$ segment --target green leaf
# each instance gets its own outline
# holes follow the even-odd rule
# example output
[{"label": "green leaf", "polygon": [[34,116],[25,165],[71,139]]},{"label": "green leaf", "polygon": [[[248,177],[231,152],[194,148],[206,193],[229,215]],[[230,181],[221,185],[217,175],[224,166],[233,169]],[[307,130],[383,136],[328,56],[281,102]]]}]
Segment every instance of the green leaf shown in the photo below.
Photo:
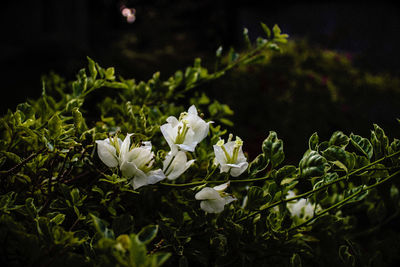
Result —
[{"label": "green leaf", "polygon": [[235,52],[235,51],[232,47],[229,51],[228,58],[230,62],[234,62],[235,61],[239,58],[239,54]]},{"label": "green leaf", "polygon": [[370,159],[372,158],[373,154],[373,149],[372,145],[369,140],[358,135],[351,134],[350,136],[350,140],[353,146],[362,153]]},{"label": "green leaf", "polygon": [[270,161],[273,168],[279,165],[284,159],[283,145],[283,141],[277,138],[277,134],[273,131],[270,131],[269,135],[263,142],[262,146],[262,150],[265,155],[266,159]]},{"label": "green leaf", "polygon": [[25,208],[27,212],[31,218],[35,218],[39,215],[38,214],[35,204],[34,206],[34,199],[32,198],[27,198],[25,201]]},{"label": "green leaf", "polygon": [[79,201],[80,200],[79,189],[77,188],[73,188],[70,193],[71,198],[72,200],[72,202],[75,206]]},{"label": "green leaf", "polygon": [[294,267],[301,267],[302,265],[300,256],[296,253],[294,253],[291,258],[290,261],[291,266]]},{"label": "green leaf", "polygon": [[108,238],[114,239],[114,234],[112,230],[108,228],[107,227],[107,223],[99,218],[92,214],[90,214],[93,224],[98,233],[100,233],[103,237]]},{"label": "green leaf", "polygon": [[261,22],[262,23],[260,23],[263,29],[267,36],[267,38],[270,38],[271,36],[271,31],[267,25]]},{"label": "green leaf", "polygon": [[374,124],[374,129],[371,133],[371,141],[375,155],[375,158],[378,159],[386,155],[387,150],[389,145],[389,141],[382,128],[381,129],[378,125]]},{"label": "green leaf", "polygon": [[273,27],[273,29],[272,29],[275,36],[280,36],[281,30],[277,24],[276,23]]},{"label": "green leaf", "polygon": [[249,174],[254,175],[264,170],[265,170],[269,163],[269,162],[268,158],[267,160],[264,154],[259,154],[249,165],[248,172]]},{"label": "green leaf", "polygon": [[246,208],[251,210],[256,209],[257,209],[262,205],[265,203],[264,196],[264,192],[262,188],[257,186],[252,186],[248,189],[247,198],[248,196],[247,201]]},{"label": "green leaf", "polygon": [[355,158],[352,154],[337,146],[331,146],[322,152],[322,155],[329,161],[330,161],[334,164],[343,169],[347,172],[353,169],[355,164]]},{"label": "green leaf", "polygon": [[17,164],[21,163],[22,160],[21,159],[17,154],[10,152],[4,151],[0,151],[0,154],[4,156],[8,159]]},{"label": "green leaf", "polygon": [[299,164],[300,172],[300,176],[304,178],[310,178],[323,176],[329,168],[329,164],[328,164],[326,159],[317,152],[312,150],[308,150],[303,156]]},{"label": "green leaf", "polygon": [[343,148],[344,148],[348,145],[349,141],[349,137],[342,132],[341,131],[338,131],[334,132],[329,141],[329,146],[337,146]]},{"label": "green leaf", "polygon": [[113,67],[110,67],[106,69],[105,74],[105,79],[108,80],[115,80],[115,76],[114,75],[115,71]]},{"label": "green leaf", "polygon": [[[158,252],[152,255],[151,256],[151,260],[150,260],[152,264],[149,266],[160,266],[164,264],[169,258],[171,255],[171,253],[163,252]],[[181,264],[181,261],[180,262]]]},{"label": "green leaf", "polygon": [[309,149],[312,150],[317,151],[319,141],[319,137],[317,133],[316,132],[310,137],[309,142]]},{"label": "green leaf", "polygon": [[142,243],[146,244],[150,242],[156,237],[158,230],[158,225],[149,225],[145,227],[137,234],[137,236],[138,240]]},{"label": "green leaf", "polygon": [[59,214],[57,215],[51,219],[50,218],[50,222],[54,223],[58,225],[62,224],[65,219],[66,215],[64,214]]},{"label": "green leaf", "polygon": [[345,245],[343,245],[339,247],[339,257],[342,261],[342,262],[348,266],[355,266],[355,257],[351,254],[349,246]]},{"label": "green leaf", "polygon": [[56,114],[50,118],[50,119],[48,123],[48,128],[50,136],[51,137],[55,139],[56,138],[61,134],[62,130],[62,122],[58,115]]},{"label": "green leaf", "polygon": [[79,131],[81,129],[81,125],[83,124],[84,119],[82,114],[76,106],[72,111],[74,126],[77,131]]},{"label": "green leaf", "polygon": [[249,29],[245,28],[243,30],[243,37],[247,48],[250,49],[251,47],[251,42],[248,35],[248,30]]},{"label": "green leaf", "polygon": [[88,68],[92,78],[94,79],[92,80],[95,80],[97,76],[96,63],[89,57],[87,57],[88,61]]},{"label": "green leaf", "polygon": [[354,159],[355,157],[355,162],[354,169],[358,169],[367,165],[371,162],[370,161],[366,156],[362,156],[358,155],[355,153],[353,153]]},{"label": "green leaf", "polygon": [[295,173],[297,172],[297,168],[295,166],[291,165],[286,165],[281,168],[276,172],[275,172],[273,176],[275,181],[277,184],[281,184],[282,180],[289,178],[292,178]]},{"label": "green leaf", "polygon": [[327,173],[320,179],[318,179],[313,186],[313,189],[316,189],[322,186],[330,183],[335,181],[335,180],[339,179],[339,175],[335,172],[331,173]]}]

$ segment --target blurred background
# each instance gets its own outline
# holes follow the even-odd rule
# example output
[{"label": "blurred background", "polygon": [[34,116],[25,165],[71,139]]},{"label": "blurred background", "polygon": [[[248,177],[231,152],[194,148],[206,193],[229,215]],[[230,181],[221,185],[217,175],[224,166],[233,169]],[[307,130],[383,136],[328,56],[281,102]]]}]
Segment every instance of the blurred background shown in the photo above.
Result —
[{"label": "blurred background", "polygon": [[41,76],[54,71],[69,80],[73,79],[78,70],[87,65],[86,56],[90,56],[102,66],[115,66],[118,75],[139,80],[148,80],[155,71],[161,71],[161,78],[166,79],[176,70],[191,65],[195,57],[202,57],[205,65],[212,68],[216,49],[221,45],[227,49],[231,46],[240,49],[243,27],[248,28],[251,40],[263,35],[259,22],[263,22],[271,27],[276,23],[294,41],[283,47],[284,52],[273,56],[254,66],[237,69],[221,80],[208,85],[204,89],[208,95],[230,105],[235,112],[231,119],[235,124],[233,132],[246,140],[245,147],[251,157],[260,152],[260,143],[272,129],[284,140],[289,161],[298,161],[307,147],[308,136],[317,131],[323,139],[327,139],[336,129],[368,136],[373,123],[377,123],[393,136],[400,136],[397,120],[400,101],[399,62],[400,28],[399,8],[393,4],[376,2],[371,4],[314,2],[292,3],[287,2],[208,0],[153,0],[134,1],[98,0],[52,0],[18,1],[7,0],[2,2],[0,13],[1,40],[0,44],[1,78],[1,114],[30,98],[38,98],[41,92]]}]

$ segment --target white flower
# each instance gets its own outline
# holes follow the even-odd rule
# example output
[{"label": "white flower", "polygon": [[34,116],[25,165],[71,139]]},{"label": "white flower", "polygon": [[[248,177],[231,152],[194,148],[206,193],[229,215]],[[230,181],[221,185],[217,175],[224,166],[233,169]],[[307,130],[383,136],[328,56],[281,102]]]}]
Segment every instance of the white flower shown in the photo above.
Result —
[{"label": "white flower", "polygon": [[223,184],[213,187],[214,188],[206,187],[204,188],[195,195],[196,200],[202,200],[200,204],[201,209],[209,213],[219,213],[223,211],[225,205],[237,200],[223,191],[229,186],[229,182]]},{"label": "white flower", "polygon": [[117,138],[117,135],[112,138],[110,137],[103,140],[96,140],[97,146],[97,150],[99,158],[103,161],[103,163],[109,167],[117,167],[119,163],[118,156],[122,143],[121,139]]},{"label": "white flower", "polygon": [[195,160],[193,160],[187,161],[187,157],[185,152],[181,151],[178,151],[174,153],[173,154],[171,150],[167,155],[163,163],[163,171],[169,180],[173,180],[177,178],[181,175],[192,165]]},{"label": "white flower", "polygon": [[[287,207],[289,210],[292,216],[298,217],[306,220],[311,218],[314,216],[314,212],[320,210],[321,208],[320,206],[312,203],[308,200],[304,198],[299,198],[301,199],[291,201],[287,203]],[[286,197],[286,199],[288,199],[296,196],[294,192],[292,190],[288,191],[288,195]]]},{"label": "white flower", "polygon": [[160,129],[163,135],[171,149],[173,153],[179,149],[184,151],[188,151],[193,152],[197,144],[203,140],[208,134],[210,122],[206,123],[204,120],[199,117],[197,111],[196,107],[192,105],[187,112],[181,113],[179,120],[175,117],[171,116],[166,119],[167,123],[161,126]]},{"label": "white flower", "polygon": [[135,189],[150,184],[154,184],[164,179],[165,176],[161,169],[152,170],[152,166],[154,162],[154,153],[151,151],[152,147],[151,142],[143,142],[143,145],[140,147],[130,147],[130,136],[133,134],[127,134],[125,139],[121,146],[119,157],[120,169],[123,175],[128,178],[133,178],[131,182],[134,188]]},{"label": "white flower", "polygon": [[215,155],[215,163],[220,165],[220,173],[225,172],[230,173],[234,177],[236,177],[243,173],[248,167],[248,163],[246,158],[243,153],[242,149],[243,141],[238,137],[236,137],[236,141],[231,141],[233,136],[230,133],[228,141],[225,145],[223,139],[219,140],[216,145],[213,146]]}]

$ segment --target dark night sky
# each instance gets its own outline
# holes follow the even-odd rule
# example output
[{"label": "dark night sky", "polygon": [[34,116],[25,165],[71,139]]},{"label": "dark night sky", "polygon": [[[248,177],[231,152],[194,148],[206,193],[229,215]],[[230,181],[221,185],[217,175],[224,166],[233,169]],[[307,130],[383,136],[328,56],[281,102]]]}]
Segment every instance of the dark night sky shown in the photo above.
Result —
[{"label": "dark night sky", "polygon": [[[2,67],[2,93],[8,97],[2,97],[0,112],[4,113],[9,108],[14,109],[17,103],[25,101],[27,97],[36,97],[40,95],[40,76],[53,70],[68,78],[72,78],[77,71],[86,65],[86,55],[90,56],[105,66],[116,66],[118,72],[125,76],[146,79],[157,70],[168,73],[191,63],[194,57],[201,56],[211,61],[215,50],[221,43],[225,46],[238,45],[243,27],[247,27],[252,38],[262,34],[259,22],[262,21],[271,26],[276,23],[292,37],[306,37],[312,42],[326,48],[347,51],[360,56],[357,65],[374,72],[387,71],[398,76],[400,68],[399,56],[400,38],[400,21],[398,7],[387,3],[364,4],[356,3],[326,3],[322,2],[260,4],[261,1],[247,1],[243,4],[225,0],[217,1],[160,0],[156,1],[73,0],[63,1],[40,0],[32,1],[5,1],[0,11],[0,27],[2,39],[0,43],[0,58]],[[121,15],[120,8],[122,3],[137,10],[137,20],[129,25]]]}]

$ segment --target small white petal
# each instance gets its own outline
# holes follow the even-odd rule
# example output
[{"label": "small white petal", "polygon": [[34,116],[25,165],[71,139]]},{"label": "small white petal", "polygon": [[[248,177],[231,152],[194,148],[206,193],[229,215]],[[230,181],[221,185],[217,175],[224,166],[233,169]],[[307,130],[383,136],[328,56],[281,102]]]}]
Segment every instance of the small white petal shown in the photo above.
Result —
[{"label": "small white petal", "polygon": [[[187,170],[191,165],[194,161],[194,160],[187,161],[187,157],[185,152],[181,151],[180,151],[174,154],[170,153],[169,152],[163,163],[163,171],[166,172],[167,177],[169,180],[173,180],[177,178]],[[172,159],[173,159],[173,163],[170,163]],[[168,171],[167,169],[168,166]]]},{"label": "small white petal", "polygon": [[124,140],[120,146],[120,154],[119,156],[120,162],[121,164],[124,160],[125,155],[129,152],[130,144],[130,137],[134,134],[127,134]]},{"label": "small white petal", "polygon": [[120,169],[124,177],[131,178],[136,174],[138,170],[135,164],[131,162],[125,161],[124,160],[120,166]]},{"label": "small white petal", "polygon": [[225,200],[221,198],[222,199],[212,200],[207,200],[201,201],[200,206],[203,210],[209,213],[219,213],[223,211],[224,210]]},{"label": "small white petal", "polygon": [[221,184],[212,188],[215,190],[218,191],[223,191],[229,186],[230,182],[228,180],[228,182]]},{"label": "small white petal", "polygon": [[218,192],[212,188],[208,187],[205,187],[195,195],[195,199],[200,200],[221,199],[222,199]]},{"label": "small white petal", "polygon": [[226,205],[232,202],[238,200],[234,197],[230,196],[227,196],[223,198],[225,201],[225,205]]},{"label": "small white petal", "polygon": [[[233,177],[236,177],[240,175],[247,169],[248,165],[248,163],[246,162],[242,162],[238,164],[237,167],[233,168],[231,168],[230,173]],[[228,166],[231,164],[227,164]]]},{"label": "small white petal", "polygon": [[148,180],[146,175],[142,172],[138,172],[132,180],[132,184],[134,189],[135,190],[143,186],[148,185]]},{"label": "small white petal", "polygon": [[190,144],[179,144],[177,145],[181,150],[190,152],[194,152],[195,148],[197,144],[198,143],[192,143]]},{"label": "small white petal", "polygon": [[175,143],[176,138],[177,134],[177,129],[173,128],[172,125],[173,124],[168,123],[160,126],[160,129],[165,139],[170,147],[173,151],[177,150],[177,147]]},{"label": "small white petal", "polygon": [[193,105],[189,107],[188,112],[190,114],[197,115],[198,113],[196,108],[195,105]]},{"label": "small white petal", "polygon": [[98,140],[96,141],[97,145],[97,150],[99,158],[101,159],[103,163],[109,167],[117,167],[118,165],[118,161],[116,153],[116,148],[110,144],[108,139],[104,139],[106,140]]},{"label": "small white petal", "polygon": [[161,169],[156,169],[158,170],[153,170],[147,173],[148,184],[153,184],[157,183],[162,180],[166,178],[166,177],[162,171]]},{"label": "small white petal", "polygon": [[176,117],[172,116],[171,116],[167,118],[166,121],[171,124],[171,125],[173,128],[177,126],[179,122]]},{"label": "small white petal", "polygon": [[226,173],[230,171],[231,167],[226,164],[221,164],[220,167],[220,173],[226,172]]},{"label": "small white petal", "polygon": [[221,147],[217,145],[213,145],[214,150],[215,158],[217,162],[218,163],[222,165],[227,163],[225,162],[227,161],[224,153]]}]

